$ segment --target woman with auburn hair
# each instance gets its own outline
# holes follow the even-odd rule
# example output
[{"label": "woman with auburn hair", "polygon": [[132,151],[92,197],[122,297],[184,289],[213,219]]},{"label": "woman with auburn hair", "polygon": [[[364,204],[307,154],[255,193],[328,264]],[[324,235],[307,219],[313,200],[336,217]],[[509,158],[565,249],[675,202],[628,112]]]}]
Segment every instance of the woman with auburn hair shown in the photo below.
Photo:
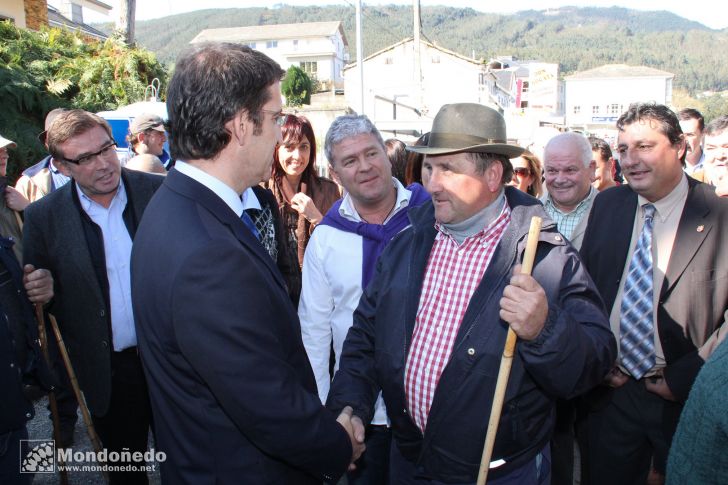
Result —
[{"label": "woman with auburn hair", "polygon": [[519,158],[510,159],[513,166],[513,178],[509,185],[514,186],[520,190],[540,199],[542,193],[542,166],[538,157],[526,150]]},{"label": "woman with auburn hair", "polygon": [[286,247],[281,249],[288,252],[291,261],[298,261],[300,267],[303,263],[304,252],[311,233],[334,202],[340,198],[339,186],[330,180],[318,176],[315,169],[316,151],[316,141],[312,126],[308,119],[302,116],[288,115],[282,129],[282,142],[275,148],[271,179],[268,184],[278,203],[286,238]]}]

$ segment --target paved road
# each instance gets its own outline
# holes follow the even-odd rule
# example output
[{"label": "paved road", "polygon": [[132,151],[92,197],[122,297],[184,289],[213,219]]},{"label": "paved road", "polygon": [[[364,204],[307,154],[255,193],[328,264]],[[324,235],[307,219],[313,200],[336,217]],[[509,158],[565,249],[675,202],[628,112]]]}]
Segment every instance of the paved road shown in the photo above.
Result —
[{"label": "paved road", "polygon": [[[28,424],[29,439],[44,440],[52,439],[52,428],[47,409],[47,396],[35,402],[35,417]],[[93,449],[87,434],[84,422],[79,412],[74,438],[74,444],[72,448],[74,452],[81,451],[85,452]],[[90,472],[69,472],[69,482],[73,485],[104,485],[105,482],[100,472]],[[37,473],[32,484],[37,485],[57,485],[59,481],[59,474]],[[150,475],[150,485],[156,485],[161,483],[157,464],[154,471]]]}]

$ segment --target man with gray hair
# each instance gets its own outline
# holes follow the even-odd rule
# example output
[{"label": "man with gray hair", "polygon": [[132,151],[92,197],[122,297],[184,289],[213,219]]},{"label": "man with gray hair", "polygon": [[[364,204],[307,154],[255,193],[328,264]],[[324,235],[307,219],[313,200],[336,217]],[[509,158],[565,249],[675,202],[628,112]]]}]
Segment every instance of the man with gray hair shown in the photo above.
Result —
[{"label": "man with gray hair", "polygon": [[[392,175],[392,168],[380,133],[366,116],[348,115],[336,118],[325,138],[325,152],[330,164],[330,170],[346,191],[345,197],[334,204],[312,235],[306,250],[302,272],[302,292],[299,309],[303,341],[317,381],[319,396],[325,403],[330,385],[329,359],[332,342],[338,368],[344,338],[352,323],[353,315],[362,293],[374,272],[376,260],[388,242],[409,223],[407,215],[409,210],[429,200],[429,196],[420,184],[413,184],[406,188]],[[366,431],[366,452],[356,465],[357,469],[348,474],[349,484],[388,484],[390,442],[391,436],[381,395],[376,402],[374,418]]]},{"label": "man with gray hair", "polygon": [[546,212],[557,224],[558,229],[578,250],[583,239],[590,210],[597,192],[591,185],[594,178],[596,164],[589,141],[584,135],[573,132],[566,132],[555,136],[547,144],[544,150],[544,172],[547,191],[542,200]]},{"label": "man with gray hair", "polygon": [[[507,184],[512,178],[510,159],[519,156],[524,149],[507,143],[505,119],[495,110],[474,103],[444,105],[435,117],[427,146],[408,148],[426,155],[422,175],[433,200],[409,211],[410,224],[387,245],[377,263],[370,283],[364,290],[341,352],[342,357],[326,403],[334,412],[352,405],[354,426],[371,421],[377,396],[381,389],[393,433],[389,467],[393,484],[475,483],[486,435],[488,411],[492,406],[498,368],[509,325],[519,338],[495,443],[489,476],[491,483],[532,485],[550,483],[549,449],[555,398],[569,398],[584,392],[601,381],[616,357],[616,346],[599,296],[574,250],[547,219],[541,232],[533,276],[522,274],[520,265],[532,216],[547,218],[539,201]],[[363,149],[355,161],[345,153],[335,164],[345,169],[349,163],[366,163],[374,153]],[[362,188],[368,178],[360,177]]]}]

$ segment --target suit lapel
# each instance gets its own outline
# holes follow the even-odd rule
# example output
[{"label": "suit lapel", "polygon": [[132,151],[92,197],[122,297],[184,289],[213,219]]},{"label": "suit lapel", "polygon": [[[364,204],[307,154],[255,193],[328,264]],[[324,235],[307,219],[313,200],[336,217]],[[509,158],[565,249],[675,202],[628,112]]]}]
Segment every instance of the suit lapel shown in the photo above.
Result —
[{"label": "suit lapel", "polygon": [[705,200],[705,194],[699,185],[691,183],[679,223],[672,251],[661,290],[661,297],[672,289],[712,229],[708,216],[710,210]]},{"label": "suit lapel", "polygon": [[103,302],[103,296],[96,275],[81,219],[81,209],[74,201],[75,181],[72,180],[59,190],[64,191],[58,205],[58,216],[53,218],[59,220],[59,229],[58,234],[62,236],[58,239],[59,246],[56,250],[60,259],[71,261],[78,269],[78,273],[85,279],[89,286],[99,292],[98,296]]}]

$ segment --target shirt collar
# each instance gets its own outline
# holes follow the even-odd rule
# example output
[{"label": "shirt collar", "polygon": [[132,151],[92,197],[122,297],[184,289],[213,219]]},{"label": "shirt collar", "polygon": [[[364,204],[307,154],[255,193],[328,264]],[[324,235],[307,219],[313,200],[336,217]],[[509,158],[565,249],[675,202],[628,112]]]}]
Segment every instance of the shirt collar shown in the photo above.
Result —
[{"label": "shirt collar", "polygon": [[640,208],[647,204],[652,203],[655,207],[655,217],[657,217],[660,222],[664,223],[673,211],[679,206],[681,201],[685,200],[687,196],[689,186],[688,185],[687,176],[683,173],[680,181],[670,193],[661,199],[655,202],[651,202],[642,196],[638,194],[638,203]]},{"label": "shirt collar", "polygon": [[[191,178],[209,189],[224,201],[239,218],[242,214],[244,209],[254,207],[252,206],[245,206],[243,201],[238,193],[219,179],[188,163],[178,160],[175,167],[179,172]],[[242,196],[245,197],[245,191]]]},{"label": "shirt collar", "polygon": [[570,214],[577,213],[595,197],[597,193],[597,191],[594,187],[590,185],[590,189],[586,197],[580,201],[577,205],[573,210],[569,212],[565,212],[558,208],[551,198],[550,193],[546,193],[546,202],[553,210],[558,212],[564,215]]},{"label": "shirt collar", "polygon": [[52,157],[49,161],[49,169],[52,173],[56,174],[60,173],[60,172],[54,163],[53,159]]},{"label": "shirt collar", "polygon": [[[394,209],[384,222],[386,223],[391,217],[402,209],[408,206],[412,195],[412,192],[404,187],[398,179],[392,177],[393,184],[396,189],[396,199]],[[362,220],[355,208],[350,194],[346,193],[344,196],[339,208],[340,215],[346,219],[361,223]]]}]

